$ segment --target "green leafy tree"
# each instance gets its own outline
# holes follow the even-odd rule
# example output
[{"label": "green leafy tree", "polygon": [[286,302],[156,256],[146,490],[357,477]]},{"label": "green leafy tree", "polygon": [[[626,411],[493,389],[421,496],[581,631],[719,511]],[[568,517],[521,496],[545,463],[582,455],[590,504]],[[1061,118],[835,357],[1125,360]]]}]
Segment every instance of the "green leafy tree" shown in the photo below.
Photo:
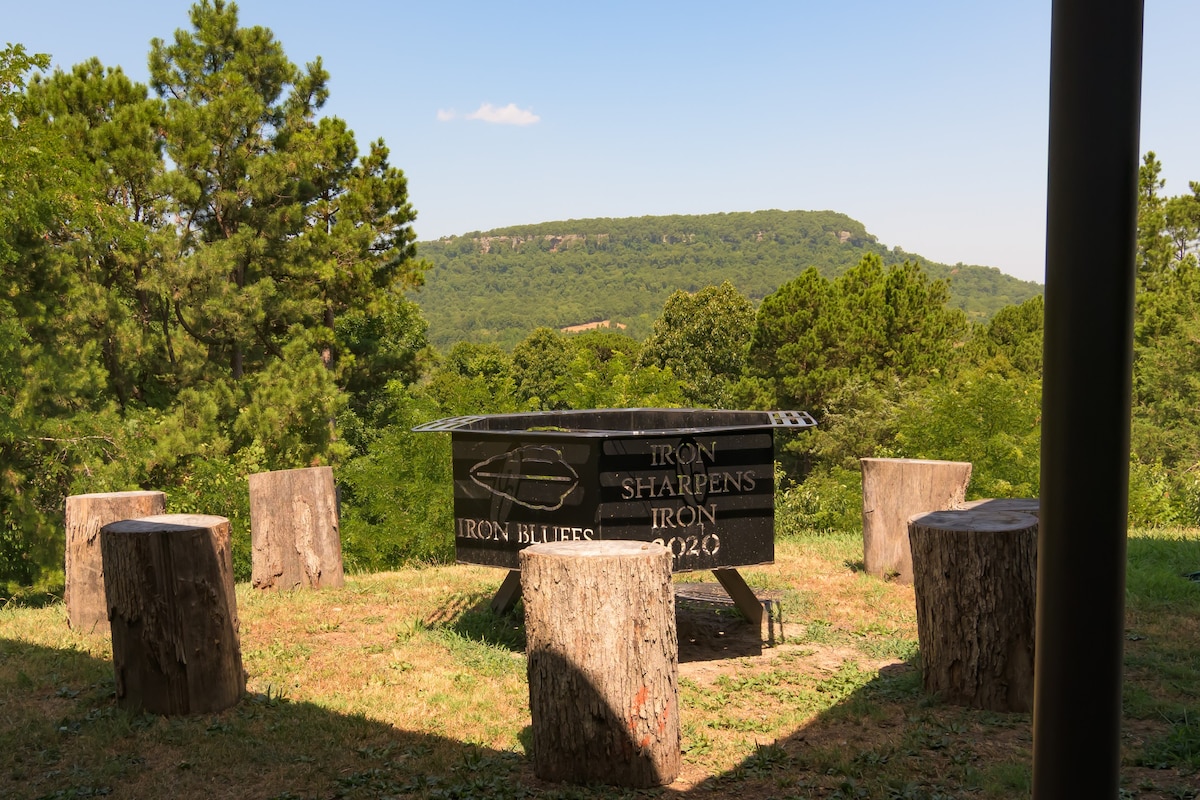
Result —
[{"label": "green leafy tree", "polygon": [[756,396],[750,402],[761,407],[817,411],[828,387],[837,383],[827,348],[837,346],[833,322],[837,300],[834,286],[814,268],[810,267],[763,300],[759,307],[749,353],[749,370]]},{"label": "green leafy tree", "polygon": [[1022,303],[1002,309],[985,325],[977,326],[962,352],[961,361],[968,367],[1014,376],[1041,377],[1044,337],[1044,299],[1040,294]]},{"label": "green leafy tree", "polygon": [[759,307],[749,354],[749,371],[766,393],[776,407],[806,410],[820,416],[827,412],[832,392],[855,379],[873,382],[926,380],[942,375],[950,366],[953,349],[963,341],[968,329],[964,313],[947,305],[948,287],[945,281],[930,281],[917,265],[908,262],[885,269],[879,257],[870,254],[832,283],[811,268],[767,297]]},{"label": "green leafy tree", "polygon": [[1145,290],[1153,291],[1157,286],[1157,282],[1181,265],[1195,264],[1200,246],[1200,182],[1190,182],[1191,193],[1172,197],[1164,197],[1159,194],[1165,183],[1161,176],[1162,165],[1152,150],[1146,154],[1139,170],[1137,258],[1139,286]]},{"label": "green leafy tree", "polygon": [[1168,272],[1156,276],[1137,296],[1134,336],[1133,401],[1131,436],[1132,449],[1144,464],[1158,463],[1173,471],[1193,469],[1200,461],[1200,419],[1195,411],[1200,405],[1200,269],[1194,259],[1183,259]]},{"label": "green leafy tree", "polygon": [[[370,443],[365,429],[393,411],[377,400],[389,382],[414,383],[426,328],[418,308],[403,295],[422,281],[405,176],[390,165],[382,140],[361,152],[344,121],[319,115],[328,95],[327,76],[319,60],[301,69],[290,63],[269,29],[240,27],[235,4],[205,0],[190,8],[191,28],[151,45],[150,70],[153,92],[94,60],[48,76],[28,75],[49,61],[12,45],[0,55],[0,269],[6,291],[0,300],[1,412],[8,412],[0,430],[0,581],[43,582],[61,567],[62,533],[56,527],[66,493],[151,486],[202,505],[245,477],[236,471],[328,463]],[[352,440],[338,436],[336,419],[357,423]]]},{"label": "green leafy tree", "polygon": [[1174,482],[1175,495],[1180,498],[1195,493],[1193,476],[1200,461],[1200,426],[1195,409],[1200,408],[1200,288],[1200,263],[1197,259],[1197,231],[1200,224],[1200,184],[1191,183],[1191,194],[1167,198],[1159,195],[1163,183],[1160,177],[1161,166],[1153,152],[1146,154],[1139,175],[1138,240],[1138,288],[1135,313],[1131,447],[1139,466],[1134,475],[1162,472],[1168,477],[1145,482],[1150,485]]},{"label": "green leafy tree", "polygon": [[568,392],[569,407],[577,409],[650,407],[659,408],[680,407],[683,402],[682,392],[671,371],[652,366],[638,367],[624,352],[616,351],[607,359],[601,358],[594,349],[582,347],[577,349],[569,368],[570,388]]},{"label": "green leafy tree", "polygon": [[366,452],[347,461],[337,472],[342,494],[342,529],[343,551],[347,570],[359,572],[389,569],[410,563],[447,563],[454,558],[453,533],[453,481],[450,433],[412,432],[412,427],[438,418],[446,412],[427,395],[417,392],[395,380],[383,390],[389,395],[387,404],[394,414],[390,424],[379,427]]},{"label": "green leafy tree", "polygon": [[[307,360],[287,356],[291,343],[301,337],[337,376],[339,356],[351,350],[351,342],[338,339],[337,317],[351,312],[383,317],[397,310],[400,290],[419,284],[423,265],[415,257],[412,209],[403,172],[389,165],[387,148],[378,140],[360,157],[352,132],[337,118],[316,116],[328,97],[327,75],[319,58],[301,70],[287,59],[281,45],[265,27],[239,27],[236,4],[204,0],[190,8],[192,30],[178,30],[172,42],[152,41],[150,57],[151,85],[164,102],[165,151],[173,167],[162,179],[169,199],[167,210],[180,230],[178,250],[164,264],[155,287],[172,298],[171,318],[179,333],[206,348],[205,361],[193,380],[241,382],[251,405],[278,395],[286,381],[298,395],[312,375]],[[308,427],[310,440],[299,450],[285,441],[263,441],[269,450],[314,453],[325,459],[334,434],[330,425]],[[265,392],[255,383],[268,380],[275,388]],[[358,377],[366,366],[358,353]]]},{"label": "green leafy tree", "polygon": [[755,319],[754,305],[729,282],[725,281],[720,286],[711,286],[694,293],[678,291],[669,297],[641,351],[639,364],[670,369],[680,384],[685,404],[697,407],[727,407],[733,402],[732,389],[744,372]]},{"label": "green leafy tree", "polygon": [[1034,376],[1002,376],[993,372],[967,372],[955,380],[939,382],[909,396],[899,409],[894,454],[900,457],[968,461],[972,463],[970,497],[1036,497],[1039,491],[1040,451],[1041,379]]},{"label": "green leafy tree", "polygon": [[572,345],[575,352],[587,350],[598,360],[607,361],[619,354],[632,362],[638,361],[642,346],[639,341],[624,332],[603,328],[597,328],[571,334],[566,339]]},{"label": "green leafy tree", "polygon": [[54,533],[63,497],[77,467],[107,442],[93,425],[95,413],[104,409],[105,375],[100,356],[100,344],[90,337],[85,310],[94,291],[77,274],[67,247],[93,227],[104,224],[102,199],[95,170],[73,148],[73,141],[58,134],[35,109],[24,92],[31,73],[49,63],[45,55],[30,55],[18,44],[0,50],[0,214],[0,320],[0,479],[0,591],[11,592],[16,586],[49,585],[62,576],[62,540]]},{"label": "green leafy tree", "polygon": [[420,393],[432,400],[443,416],[458,416],[495,413],[508,413],[517,410],[516,388],[514,383],[510,356],[495,344],[477,344],[464,342],[455,345],[432,371],[428,379],[420,387]]},{"label": "green leafy tree", "polygon": [[539,327],[514,348],[512,354],[512,372],[519,404],[531,410],[558,410],[567,408],[568,371],[572,356],[572,347],[563,334],[547,327]]},{"label": "green leafy tree", "polygon": [[48,77],[34,76],[27,92],[28,107],[60,138],[72,142],[79,157],[90,167],[104,201],[79,235],[57,243],[55,253],[85,289],[76,295],[80,331],[100,345],[108,392],[123,407],[133,404],[161,406],[169,403],[176,382],[165,335],[169,309],[168,299],[146,288],[161,253],[175,250],[175,234],[163,216],[164,201],[159,184],[164,168],[160,133],[163,121],[162,104],[147,97],[147,87],[130,81],[120,68],[108,69],[93,58],[67,72],[57,70]]}]

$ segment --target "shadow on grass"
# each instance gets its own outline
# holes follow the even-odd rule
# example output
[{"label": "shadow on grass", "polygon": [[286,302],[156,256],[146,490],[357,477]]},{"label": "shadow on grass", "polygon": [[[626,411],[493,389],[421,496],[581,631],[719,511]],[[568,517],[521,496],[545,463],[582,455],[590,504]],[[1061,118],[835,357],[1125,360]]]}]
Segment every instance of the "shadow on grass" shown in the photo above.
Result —
[{"label": "shadow on grass", "polygon": [[342,715],[308,702],[293,702],[278,694],[250,694],[222,713],[168,718],[128,712],[116,707],[111,663],[76,650],[48,648],[0,638],[0,660],[6,676],[0,680],[0,708],[6,723],[0,737],[0,796],[14,800],[91,797],[243,799],[366,798],[410,796],[480,797],[503,796],[524,759],[517,753],[497,751],[433,735],[408,732],[356,715]]},{"label": "shadow on grass", "polygon": [[[692,599],[676,598],[676,619],[680,663],[762,656],[764,644],[761,635],[730,602],[714,602]],[[466,639],[515,652],[524,653],[526,649],[523,602],[519,602],[508,613],[497,613],[490,607],[491,595],[484,591],[453,596],[440,611],[422,622],[431,629],[445,629]],[[768,621],[771,639],[782,623],[773,615]]]},{"label": "shadow on grass", "polygon": [[[635,796],[633,790],[548,784],[535,780],[527,757],[432,734],[408,732],[383,723],[268,692],[250,696],[223,713],[171,719],[125,713],[114,705],[111,663],[75,649],[42,647],[9,638],[0,643],[0,796],[20,800],[90,797],[291,800],[326,798],[610,798]],[[1030,716],[948,706],[924,694],[915,658],[872,672],[850,665],[828,670],[814,683],[820,710],[808,722],[775,739],[748,728],[732,727],[752,750],[737,766],[691,787],[640,790],[636,796],[750,798],[1028,798],[1032,741]],[[1126,698],[1145,692],[1122,775],[1127,797],[1192,798],[1200,765],[1200,669],[1195,668],[1197,587],[1182,575],[1200,552],[1198,542],[1146,542],[1130,539]],[[424,624],[517,653],[525,649],[522,607],[505,616],[490,611],[490,595],[482,591],[447,598],[444,611]],[[767,685],[746,689],[747,706],[766,712],[811,701]],[[682,722],[709,733],[738,720],[683,706]],[[733,632],[750,627],[738,614],[712,607],[706,611]],[[684,738],[687,760],[701,759],[694,732]],[[533,736],[528,728],[517,734],[528,750]],[[1163,667],[1177,669],[1164,681]]]},{"label": "shadow on grass", "polygon": [[[736,608],[727,603],[677,599],[676,620],[680,663],[761,656],[764,644],[762,637]],[[496,613],[490,606],[491,596],[485,592],[453,597],[444,609],[423,622],[430,629],[444,629],[469,640],[520,653],[526,650],[523,603],[519,602],[508,613]],[[780,622],[773,617],[769,621],[772,638]]]}]

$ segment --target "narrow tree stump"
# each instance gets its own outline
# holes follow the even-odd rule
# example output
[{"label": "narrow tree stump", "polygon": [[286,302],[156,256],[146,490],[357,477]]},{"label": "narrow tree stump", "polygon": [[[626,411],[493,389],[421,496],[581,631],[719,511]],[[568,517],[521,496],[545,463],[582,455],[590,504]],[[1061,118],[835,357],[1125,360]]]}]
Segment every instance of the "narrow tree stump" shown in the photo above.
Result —
[{"label": "narrow tree stump", "polygon": [[914,514],[953,508],[963,501],[972,470],[971,462],[963,462],[905,459],[861,458],[863,502],[864,569],[869,574],[882,578],[893,578],[899,583],[910,584],[914,581],[907,521]]},{"label": "narrow tree stump", "polygon": [[67,496],[65,504],[65,577],[64,601],[68,616],[68,624],[73,629],[108,635],[109,629],[99,537],[100,529],[110,522],[162,514],[165,510],[165,493],[160,491],[125,491]]},{"label": "narrow tree stump", "polygon": [[678,693],[678,654],[670,552],[660,544],[607,540],[536,544],[521,551],[519,559],[525,611],[535,774],[545,780],[641,787],[670,784],[679,773],[681,760]]},{"label": "narrow tree stump", "polygon": [[1033,702],[1038,520],[1032,515],[1009,511],[953,510],[917,515],[909,520],[919,641],[925,691],[939,694],[949,703],[999,711],[1030,712]]},{"label": "narrow tree stump", "polygon": [[248,477],[252,535],[252,586],[261,589],[282,589],[340,587],[344,585],[344,576],[336,494],[331,467],[314,467],[252,474]]},{"label": "narrow tree stump", "polygon": [[243,694],[245,683],[240,647],[228,519],[219,516],[168,514],[122,521],[105,524],[100,535],[113,654],[117,704],[123,708],[165,715],[179,715],[218,712],[236,703]]}]

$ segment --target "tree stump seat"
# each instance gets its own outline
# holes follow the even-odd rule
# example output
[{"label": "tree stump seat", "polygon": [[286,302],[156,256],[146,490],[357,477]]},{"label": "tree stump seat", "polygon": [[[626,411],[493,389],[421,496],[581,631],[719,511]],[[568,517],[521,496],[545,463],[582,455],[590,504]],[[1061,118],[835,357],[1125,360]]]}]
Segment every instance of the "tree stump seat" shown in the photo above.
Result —
[{"label": "tree stump seat", "polygon": [[915,515],[909,519],[919,644],[925,690],[951,703],[999,711],[1030,712],[1033,703],[1038,519],[1032,515],[1013,511],[979,509],[958,509]]},{"label": "tree stump seat", "polygon": [[909,517],[915,514],[953,508],[963,502],[973,466],[968,462],[883,458],[861,458],[863,502],[864,571],[879,578],[894,578],[898,583],[913,584],[913,567],[907,522]]},{"label": "tree stump seat", "polygon": [[534,771],[543,780],[614,785],[641,788],[671,783],[679,773],[681,761],[678,692],[678,652],[670,551],[660,544],[619,540],[549,542],[526,547],[520,554],[522,592],[525,605]]},{"label": "tree stump seat", "polygon": [[332,469],[326,466],[264,472],[247,476],[250,504],[252,551],[252,587],[265,590],[279,590],[336,588],[345,585],[336,493]]},{"label": "tree stump seat", "polygon": [[120,491],[67,496],[65,503],[65,574],[64,601],[68,616],[68,624],[72,629],[108,635],[109,627],[99,533],[103,526],[112,522],[162,514],[165,510],[165,493],[161,491]]},{"label": "tree stump seat", "polygon": [[219,712],[238,702],[245,687],[234,586],[229,521],[224,517],[188,514],[165,514],[109,523],[101,529],[100,538],[109,621],[111,629],[117,704],[123,708],[168,716]]}]

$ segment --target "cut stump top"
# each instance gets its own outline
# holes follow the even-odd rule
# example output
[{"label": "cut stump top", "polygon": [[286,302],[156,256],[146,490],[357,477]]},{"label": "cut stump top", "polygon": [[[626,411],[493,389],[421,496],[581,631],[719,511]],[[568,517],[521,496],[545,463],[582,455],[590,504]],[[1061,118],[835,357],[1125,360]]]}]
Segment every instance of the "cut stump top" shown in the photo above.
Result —
[{"label": "cut stump top", "polygon": [[154,490],[132,490],[128,491],[123,491],[69,495],[67,499],[123,498],[165,496],[165,492]]},{"label": "cut stump top", "polygon": [[664,546],[656,543],[628,540],[572,540],[534,544],[524,549],[521,553],[528,553],[533,556],[584,558],[594,557],[635,557],[654,556],[667,552]]},{"label": "cut stump top", "polygon": [[157,515],[130,520],[119,520],[104,526],[102,530],[124,533],[143,533],[160,532],[168,528],[193,530],[198,529],[209,529],[222,525],[228,524],[228,518],[212,515],[179,513]]},{"label": "cut stump top", "polygon": [[901,463],[939,465],[971,465],[972,462],[945,460],[919,459],[909,458],[885,458],[865,457],[859,459],[860,463],[864,462]]},{"label": "cut stump top", "polygon": [[951,532],[998,532],[1030,529],[1038,525],[1038,519],[1033,515],[1015,511],[1003,510],[956,509],[922,513],[911,516],[908,521],[910,525],[915,524],[923,528]]}]

